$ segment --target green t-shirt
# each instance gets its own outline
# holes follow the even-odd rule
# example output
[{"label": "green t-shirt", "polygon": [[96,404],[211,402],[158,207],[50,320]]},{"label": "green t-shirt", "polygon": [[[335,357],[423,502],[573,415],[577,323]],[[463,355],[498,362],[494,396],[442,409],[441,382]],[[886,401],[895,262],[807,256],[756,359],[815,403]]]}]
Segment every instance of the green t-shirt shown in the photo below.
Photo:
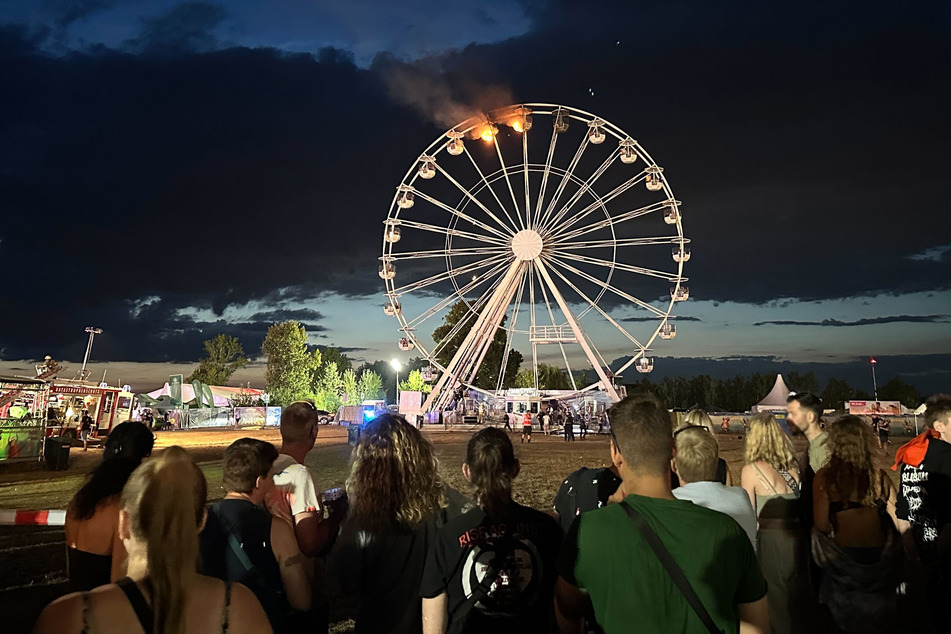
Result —
[{"label": "green t-shirt", "polygon": [[[623,509],[617,503],[580,515],[566,534],[559,560],[559,573],[566,581],[589,592],[597,620],[606,634],[687,632],[705,634],[707,630]],[[729,516],[682,500],[653,498],[630,495],[624,501],[639,511],[670,552],[718,627],[728,633],[737,633],[739,624],[737,604],[754,602],[766,596],[766,583],[760,571],[752,545],[741,527]]]},{"label": "green t-shirt", "polygon": [[808,454],[809,464],[813,471],[817,472],[822,468],[827,465],[830,457],[830,451],[827,445],[828,434],[824,430],[808,444]]}]

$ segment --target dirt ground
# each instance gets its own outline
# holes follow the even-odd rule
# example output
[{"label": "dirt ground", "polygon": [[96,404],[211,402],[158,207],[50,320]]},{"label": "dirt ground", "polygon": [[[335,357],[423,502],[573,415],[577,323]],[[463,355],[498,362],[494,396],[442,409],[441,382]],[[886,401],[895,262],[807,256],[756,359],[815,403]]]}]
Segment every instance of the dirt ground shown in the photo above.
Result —
[{"label": "dirt ground", "polygon": [[[0,527],[0,613],[13,618],[9,632],[27,631],[44,605],[65,591],[66,559],[61,528],[17,527]],[[514,495],[517,502],[543,510],[550,510],[555,493],[566,475],[583,466],[592,467],[607,466],[610,461],[608,435],[592,435],[569,444],[561,437],[543,435],[536,431],[530,444],[520,444],[518,434],[511,435],[523,469],[515,483]],[[73,447],[68,471],[52,472],[37,464],[4,465],[0,470],[0,509],[62,509],[100,459],[100,450],[91,448],[87,453]],[[207,476],[210,501],[222,497],[220,461],[224,448],[239,437],[250,436],[281,444],[277,430],[197,431],[157,432],[155,455],[172,444],[185,447]],[[321,487],[327,489],[344,485],[350,466],[350,451],[345,427],[322,426],[316,446],[306,460]],[[460,472],[470,430],[443,431],[440,427],[423,432],[434,443],[442,474],[448,483],[465,495],[472,491]],[[729,464],[734,480],[738,484],[742,464],[743,434],[718,434],[722,456]],[[336,632],[350,632],[346,613],[334,614]],[[804,448],[804,439],[796,439],[797,450]],[[892,450],[904,441],[895,439]]]}]

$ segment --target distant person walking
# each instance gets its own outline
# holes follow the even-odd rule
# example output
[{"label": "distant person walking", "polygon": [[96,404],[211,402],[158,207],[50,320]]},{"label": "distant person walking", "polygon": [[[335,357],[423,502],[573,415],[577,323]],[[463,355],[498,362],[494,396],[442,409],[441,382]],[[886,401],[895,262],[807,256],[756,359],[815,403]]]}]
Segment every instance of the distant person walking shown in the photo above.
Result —
[{"label": "distant person walking", "polygon": [[526,442],[526,438],[530,445],[532,435],[533,427],[531,414],[527,411],[524,415],[521,437],[521,442]]},{"label": "distant person walking", "polygon": [[91,432],[93,421],[89,414],[88,410],[83,410],[80,422],[80,427],[81,437],[83,444],[83,452],[87,451],[89,436]]},{"label": "distant person walking", "polygon": [[574,416],[569,412],[565,414],[564,421],[564,431],[563,429],[564,437],[566,442],[572,442],[575,440],[574,433]]}]

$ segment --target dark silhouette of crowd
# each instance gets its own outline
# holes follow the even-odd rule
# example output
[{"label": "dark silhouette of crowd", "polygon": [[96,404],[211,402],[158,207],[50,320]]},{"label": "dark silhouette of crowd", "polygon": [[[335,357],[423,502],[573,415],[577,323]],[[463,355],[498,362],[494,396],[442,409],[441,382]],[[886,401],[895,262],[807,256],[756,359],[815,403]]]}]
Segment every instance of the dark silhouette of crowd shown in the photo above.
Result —
[{"label": "dark silhouette of crowd", "polygon": [[[461,493],[445,483],[431,442],[401,416],[386,413],[367,424],[355,446],[345,490],[323,491],[304,459],[317,440],[317,412],[311,402],[297,402],[284,409],[281,448],[247,437],[230,444],[221,462],[225,497],[208,507],[205,477],[183,449],[172,446],[151,460],[152,433],[141,423],[122,424],[108,437],[104,460],[70,504],[67,523],[73,593],[50,603],[36,624],[35,633],[327,632],[330,598],[349,597],[356,602],[356,633],[572,633],[681,632],[806,633],[943,632],[950,628],[942,610],[951,572],[951,395],[936,395],[927,401],[924,432],[899,448],[889,466],[875,431],[861,418],[846,415],[825,421],[821,399],[806,392],[789,396],[785,429],[770,412],[751,417],[738,487],[721,453],[712,421],[701,411],[677,418],[651,393],[631,394],[604,413],[601,425],[608,430],[610,468],[581,468],[565,478],[547,513],[517,503],[518,477],[523,469],[508,432],[487,426],[469,437],[461,473],[472,489]],[[791,435],[805,438],[805,450],[797,456]]]}]

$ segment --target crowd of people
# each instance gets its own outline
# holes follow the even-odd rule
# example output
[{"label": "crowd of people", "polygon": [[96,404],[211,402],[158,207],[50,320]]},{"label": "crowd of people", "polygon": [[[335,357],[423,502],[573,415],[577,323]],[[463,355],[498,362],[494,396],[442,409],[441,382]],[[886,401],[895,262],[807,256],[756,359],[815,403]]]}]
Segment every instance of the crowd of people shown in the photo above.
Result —
[{"label": "crowd of people", "polygon": [[[37,621],[34,632],[190,634],[200,632],[327,632],[329,597],[351,597],[358,602],[355,627],[359,633],[443,633],[810,632],[948,631],[941,598],[950,586],[951,444],[951,396],[937,395],[927,401],[926,431],[898,449],[893,466],[900,484],[894,486],[873,428],[854,415],[824,422],[821,400],[807,393],[790,395],[786,432],[770,413],[757,414],[750,420],[738,487],[720,451],[712,420],[697,410],[672,426],[669,410],[653,396],[645,393],[629,396],[607,412],[610,467],[574,471],[565,478],[548,513],[523,506],[513,496],[522,468],[509,434],[495,427],[484,427],[469,438],[461,470],[472,491],[458,492],[444,480],[432,445],[415,426],[396,414],[384,414],[367,424],[354,449],[345,491],[322,491],[304,459],[317,440],[317,412],[312,403],[298,402],[284,408],[280,448],[248,437],[229,445],[221,463],[224,498],[208,506],[206,478],[182,448],[172,446],[151,459],[152,433],[140,422],[123,423],[109,435],[101,463],[68,506],[66,530],[72,592],[49,605]],[[797,456],[788,430],[805,438],[806,449]]]}]

